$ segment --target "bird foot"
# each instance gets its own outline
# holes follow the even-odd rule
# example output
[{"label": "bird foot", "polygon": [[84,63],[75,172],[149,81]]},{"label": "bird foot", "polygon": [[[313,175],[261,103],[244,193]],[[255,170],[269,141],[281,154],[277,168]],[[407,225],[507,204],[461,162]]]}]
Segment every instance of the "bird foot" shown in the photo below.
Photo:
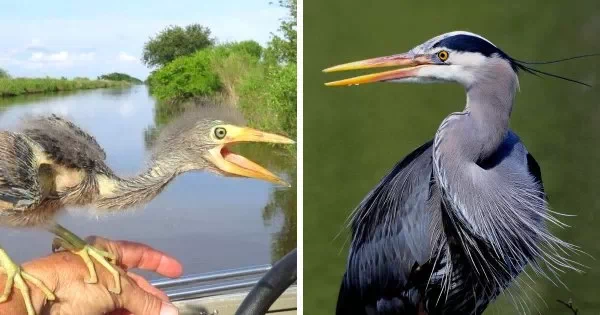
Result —
[{"label": "bird foot", "polygon": [[71,244],[60,238],[56,238],[53,242],[53,251],[63,248],[81,257],[86,265],[90,275],[88,279],[84,279],[86,283],[94,284],[98,282],[97,274],[92,259],[93,258],[100,264],[106,268],[113,276],[114,280],[114,287],[108,289],[111,293],[120,294],[121,292],[120,272],[112,265],[116,265],[116,256],[110,253],[96,248],[90,245],[85,245],[82,249],[77,249]]},{"label": "bird foot", "polygon": [[49,301],[55,300],[55,296],[51,290],[40,280],[28,273],[22,270],[20,266],[16,265],[3,251],[0,254],[0,265],[3,271],[7,276],[4,289],[2,295],[0,295],[0,303],[7,301],[12,291],[12,288],[15,287],[19,289],[24,300],[27,312],[28,315],[35,315],[35,312],[29,292],[29,288],[25,280],[41,290]]}]

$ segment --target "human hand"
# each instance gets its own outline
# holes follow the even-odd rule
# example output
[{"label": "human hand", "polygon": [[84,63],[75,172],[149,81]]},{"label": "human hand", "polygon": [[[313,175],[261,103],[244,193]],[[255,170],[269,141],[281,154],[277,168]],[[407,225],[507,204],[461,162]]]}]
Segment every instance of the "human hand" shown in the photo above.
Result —
[{"label": "human hand", "polygon": [[[98,237],[88,239],[90,244],[114,254],[121,274],[122,290],[121,294],[115,294],[108,291],[108,287],[113,285],[112,275],[103,267],[96,264],[99,282],[95,284],[89,284],[84,281],[88,276],[88,270],[80,257],[66,251],[56,253],[46,257],[34,260],[23,265],[24,269],[44,282],[56,295],[56,301],[46,301],[44,295],[33,287],[31,294],[33,302],[38,314],[103,314],[120,315],[132,313],[138,315],[173,315],[178,314],[177,310],[168,300],[167,296],[161,291],[155,288],[144,278],[128,270],[132,268],[138,268],[153,271],[168,277],[179,277],[182,272],[182,265],[173,258],[146,245],[125,241],[112,241]],[[16,289],[13,294],[20,292]]]}]

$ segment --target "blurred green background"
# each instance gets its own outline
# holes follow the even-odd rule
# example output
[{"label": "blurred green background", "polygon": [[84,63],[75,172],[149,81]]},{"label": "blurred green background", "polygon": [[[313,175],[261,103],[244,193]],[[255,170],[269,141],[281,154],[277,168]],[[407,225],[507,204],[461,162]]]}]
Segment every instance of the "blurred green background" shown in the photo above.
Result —
[{"label": "blurred green background", "polygon": [[[322,83],[351,76],[358,73],[325,74],[320,71],[329,66],[351,61],[403,52],[436,35],[454,30],[467,30],[483,35],[513,57],[523,60],[546,60],[600,51],[600,5],[597,0],[570,2],[559,0],[535,1],[385,1],[313,0],[304,2],[304,254],[304,305],[306,314],[333,314],[347,255],[349,234],[345,226],[346,218],[363,197],[401,158],[432,137],[443,118],[451,112],[463,110],[466,95],[459,85],[424,85],[381,83],[349,87],[327,88]],[[540,69],[582,80],[597,87],[589,88],[550,78],[540,78],[527,74],[520,74],[521,90],[516,99],[511,125],[541,165],[545,184],[551,205],[555,210],[577,215],[564,219],[572,228],[554,231],[560,238],[579,245],[596,259],[600,259],[600,167],[600,57],[542,66]],[[570,290],[536,278],[535,289],[542,298],[530,293],[528,298],[513,287],[512,294],[519,294],[527,301],[528,313],[555,314],[574,314],[555,300],[572,300],[580,314],[598,314],[600,310],[600,261],[580,255],[577,259],[589,267],[585,274],[567,273],[562,278]],[[518,313],[507,296],[503,296],[486,314]]]}]

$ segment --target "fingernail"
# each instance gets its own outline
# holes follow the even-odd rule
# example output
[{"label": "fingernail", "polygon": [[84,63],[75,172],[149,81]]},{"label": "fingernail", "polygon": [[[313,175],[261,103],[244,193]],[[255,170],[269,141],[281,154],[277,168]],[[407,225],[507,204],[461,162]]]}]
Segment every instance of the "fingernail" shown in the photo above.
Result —
[{"label": "fingernail", "polygon": [[179,313],[177,308],[173,305],[172,304],[163,302],[161,306],[160,315],[178,315]]}]

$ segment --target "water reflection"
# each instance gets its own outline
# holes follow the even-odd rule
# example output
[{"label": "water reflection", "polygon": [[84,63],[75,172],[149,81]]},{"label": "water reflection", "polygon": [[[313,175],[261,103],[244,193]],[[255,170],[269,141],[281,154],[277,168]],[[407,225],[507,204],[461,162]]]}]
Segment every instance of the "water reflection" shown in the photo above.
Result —
[{"label": "water reflection", "polygon": [[[225,178],[202,172],[194,172],[179,176],[155,199],[140,211],[128,211],[118,215],[100,216],[99,220],[87,210],[74,209],[63,214],[58,221],[81,236],[100,235],[115,239],[125,239],[144,242],[170,253],[182,261],[186,273],[195,273],[267,263],[278,258],[276,252],[286,252],[295,247],[295,227],[296,217],[295,188],[287,189],[274,188],[271,184],[263,181],[248,179]],[[154,130],[156,125],[166,123],[173,115],[158,113],[153,98],[149,97],[146,87],[136,86],[130,89],[110,90],[98,90],[28,96],[0,100],[0,125],[2,129],[14,129],[21,117],[32,114],[53,113],[65,115],[94,136],[107,153],[107,163],[118,175],[131,176],[142,171],[148,158],[148,130]],[[51,234],[43,231],[0,228],[0,243],[18,262],[48,254],[50,250]],[[274,148],[265,146],[248,155],[288,179],[295,177],[295,162],[284,163],[278,154],[272,154]],[[289,194],[295,200],[286,205],[285,211],[269,220],[263,220],[264,209],[281,195]],[[279,251],[273,250],[271,246],[279,246]],[[288,228],[293,221],[294,228]]]},{"label": "water reflection", "polygon": [[22,105],[33,104],[39,103],[49,99],[59,99],[67,97],[79,93],[76,91],[62,91],[58,92],[46,93],[41,94],[37,94],[21,95],[13,97],[0,97],[0,113],[8,109],[16,104]]},{"label": "water reflection", "polygon": [[280,230],[276,232],[272,242],[271,255],[273,261],[277,261],[297,246],[297,223],[296,219],[297,195],[296,183],[297,179],[296,164],[296,152],[262,144],[264,145],[240,145],[236,147],[236,150],[272,171],[278,174],[283,174],[282,178],[293,186],[289,188],[279,188],[275,187],[270,193],[269,201],[263,209],[263,219],[266,225],[277,224],[282,221]]}]

